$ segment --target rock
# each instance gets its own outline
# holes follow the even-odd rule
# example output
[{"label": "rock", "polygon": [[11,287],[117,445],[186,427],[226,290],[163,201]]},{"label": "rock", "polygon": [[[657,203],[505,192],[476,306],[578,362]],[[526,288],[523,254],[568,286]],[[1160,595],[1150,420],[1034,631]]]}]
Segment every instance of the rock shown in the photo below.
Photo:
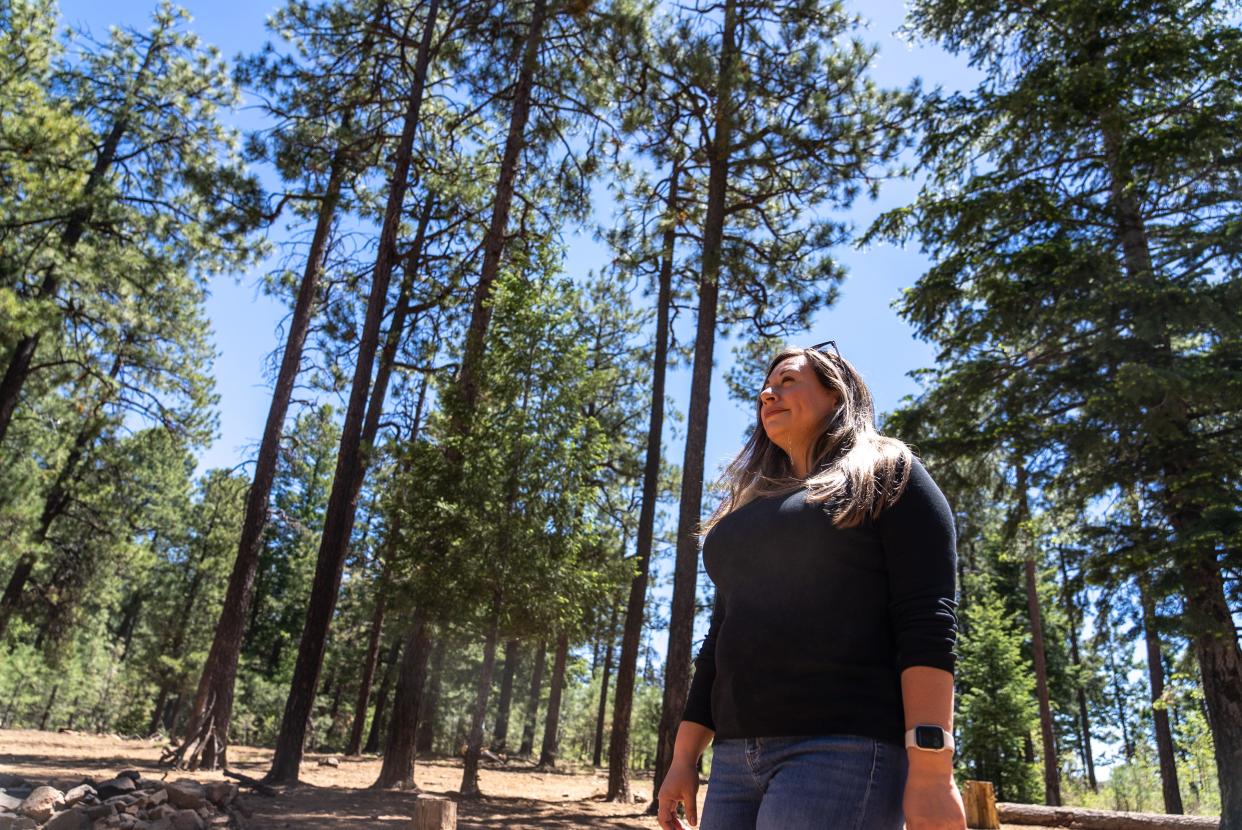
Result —
[{"label": "rock", "polygon": [[168,802],[178,808],[194,810],[203,805],[207,799],[203,786],[194,780],[182,779],[174,783],[166,784],[165,789],[167,793]]},{"label": "rock", "polygon": [[0,816],[0,830],[35,830],[38,825],[34,820],[28,817],[20,816]]},{"label": "rock", "polygon": [[134,782],[137,788],[146,791],[153,791],[163,789],[164,783],[159,780],[140,778]]},{"label": "rock", "polygon": [[238,784],[228,781],[214,781],[204,785],[205,794],[207,799],[214,804],[222,808],[226,806],[236,798],[239,792]]},{"label": "rock", "polygon": [[118,810],[131,805],[138,801],[138,797],[131,794],[120,794],[122,795],[111,796],[106,799],[104,803],[114,805]]},{"label": "rock", "polygon": [[166,803],[168,798],[167,791],[162,788],[145,796],[144,801],[148,808]]},{"label": "rock", "polygon": [[133,769],[129,769],[121,772],[117,775],[118,778],[125,777],[137,782],[142,776],[140,771]]},{"label": "rock", "polygon": [[43,830],[90,830],[92,823],[84,808],[75,807],[55,815],[44,827]]},{"label": "rock", "polygon": [[136,788],[134,780],[128,777],[117,777],[97,784],[95,788],[99,796],[105,800],[112,797],[133,792]]},{"label": "rock", "polygon": [[202,818],[195,810],[180,810],[172,817],[171,826],[174,830],[204,830],[205,826]]},{"label": "rock", "polygon": [[52,816],[53,812],[64,804],[63,799],[64,794],[59,790],[49,786],[40,786],[31,792],[24,800],[18,809],[19,813],[41,824],[47,821]]},{"label": "rock", "polygon": [[64,795],[64,802],[66,806],[72,806],[91,796],[96,796],[97,792],[91,785],[83,783],[67,791]]},{"label": "rock", "polygon": [[85,808],[88,817],[95,821],[101,819],[105,819],[116,815],[117,811],[115,806],[111,804],[101,804],[90,806]]},{"label": "rock", "polygon": [[73,789],[87,782],[81,777],[68,777],[55,779],[48,782],[50,786],[66,792]]},{"label": "rock", "polygon": [[321,766],[325,766],[334,768],[338,768],[340,764],[339,760],[335,757],[329,756],[319,760],[318,765]]},{"label": "rock", "polygon": [[24,799],[12,796],[3,791],[0,791],[0,811],[6,810],[10,812],[17,812]]},{"label": "rock", "polygon": [[147,818],[154,820],[165,818],[172,818],[178,812],[176,808],[168,804],[161,804],[147,810]]},{"label": "rock", "polygon": [[172,824],[169,818],[147,821],[139,821],[134,824],[135,830],[171,830]]}]

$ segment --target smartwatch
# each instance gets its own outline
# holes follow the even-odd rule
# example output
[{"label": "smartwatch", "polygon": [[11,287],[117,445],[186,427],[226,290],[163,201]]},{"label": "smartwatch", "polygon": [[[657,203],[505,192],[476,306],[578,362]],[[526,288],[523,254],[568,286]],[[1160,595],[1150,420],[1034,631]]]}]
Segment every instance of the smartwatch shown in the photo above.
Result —
[{"label": "smartwatch", "polygon": [[920,724],[905,732],[905,746],[931,752],[947,752],[951,754],[954,750],[954,741],[951,733],[936,725],[924,725]]}]

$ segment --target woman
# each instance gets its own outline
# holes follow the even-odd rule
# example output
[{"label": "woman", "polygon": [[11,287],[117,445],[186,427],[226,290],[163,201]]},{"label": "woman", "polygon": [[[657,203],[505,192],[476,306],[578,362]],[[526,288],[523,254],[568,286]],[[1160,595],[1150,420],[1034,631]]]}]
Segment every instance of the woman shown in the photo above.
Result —
[{"label": "woman", "polygon": [[659,792],[659,825],[666,830],[683,827],[674,812],[683,803],[691,825],[696,825],[697,762],[709,743],[715,748],[703,816],[705,830],[809,830],[816,827],[873,830],[957,830],[965,827],[962,803],[952,777],[953,647],[956,639],[955,536],[952,513],[942,493],[906,444],[875,432],[872,398],[859,373],[828,342],[809,349],[787,348],[773,359],[758,397],[759,426],[724,475],[730,493],[704,527],[704,563],[716,587],[715,605],[675,743],[674,755]]}]

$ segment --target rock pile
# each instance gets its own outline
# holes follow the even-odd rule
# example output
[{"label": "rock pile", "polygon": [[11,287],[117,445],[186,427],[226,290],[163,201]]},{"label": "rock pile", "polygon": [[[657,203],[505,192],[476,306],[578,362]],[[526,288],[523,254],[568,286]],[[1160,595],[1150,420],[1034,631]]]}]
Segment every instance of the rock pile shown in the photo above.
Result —
[{"label": "rock pile", "polygon": [[228,781],[204,782],[182,779],[172,782],[144,779],[137,770],[127,770],[108,780],[64,779],[42,783],[28,781],[18,776],[0,773],[0,830],[183,830],[212,830],[216,828],[243,828],[242,816],[249,814],[238,799],[238,785]]}]

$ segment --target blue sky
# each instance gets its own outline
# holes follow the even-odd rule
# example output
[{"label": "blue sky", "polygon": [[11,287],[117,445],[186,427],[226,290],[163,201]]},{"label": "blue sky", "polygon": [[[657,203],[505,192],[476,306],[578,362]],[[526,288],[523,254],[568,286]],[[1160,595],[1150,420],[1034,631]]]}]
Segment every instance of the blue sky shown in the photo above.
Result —
[{"label": "blue sky", "polygon": [[[906,374],[933,362],[932,347],[916,339],[890,304],[926,270],[927,260],[917,251],[882,244],[863,252],[847,248],[835,252],[849,273],[836,306],[819,313],[811,330],[793,340],[802,344],[835,338],[843,354],[858,366],[872,389],[879,411],[890,410],[918,387]],[[258,289],[259,267],[252,272],[215,278],[207,308],[218,354],[214,373],[220,400],[220,432],[213,444],[200,453],[200,469],[237,466],[253,455],[265,421],[271,390],[262,373],[265,358],[280,346],[278,325],[288,309]],[[976,74],[963,61],[933,46],[912,46],[895,35],[904,14],[902,4],[890,0],[865,7],[853,0],[846,5],[870,21],[864,37],[880,47],[872,74],[881,85],[904,86],[918,75],[926,84],[960,88],[971,84]],[[193,18],[190,28],[229,58],[257,50],[270,36],[263,23],[279,2],[242,2],[238,0],[184,1]],[[731,364],[728,341],[718,341],[707,449],[708,478],[734,453],[752,422],[752,413],[729,399],[723,379]],[[156,0],[61,0],[63,23],[88,27],[99,37],[113,24],[145,28]],[[860,200],[847,216],[860,229],[881,211],[910,202],[917,189],[912,181],[886,182],[877,201]],[[602,267],[610,257],[587,233],[570,233],[566,272],[579,275]],[[682,370],[670,377],[669,393],[677,409],[686,413],[690,371]],[[256,113],[243,109],[224,118],[242,129],[259,124]],[[607,222],[611,206],[601,186],[596,221]],[[680,461],[680,441],[666,436],[668,458]],[[690,340],[692,320],[685,320],[683,338]]]}]

